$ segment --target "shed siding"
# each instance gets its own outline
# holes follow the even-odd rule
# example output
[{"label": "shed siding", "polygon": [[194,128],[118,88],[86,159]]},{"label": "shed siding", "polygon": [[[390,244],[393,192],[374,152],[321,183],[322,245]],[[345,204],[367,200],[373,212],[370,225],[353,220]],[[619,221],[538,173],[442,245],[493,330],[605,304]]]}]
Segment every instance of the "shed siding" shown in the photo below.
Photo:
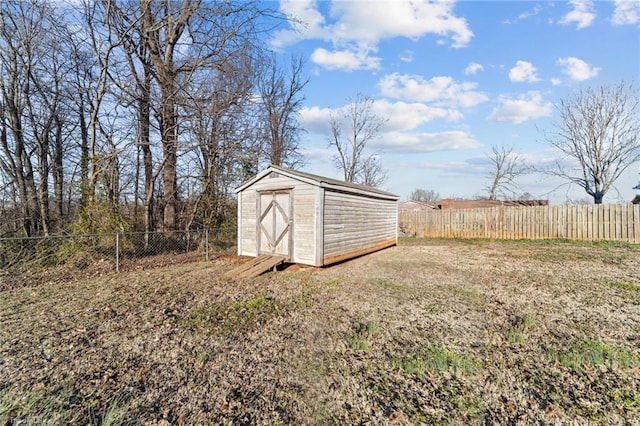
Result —
[{"label": "shed siding", "polygon": [[256,200],[256,192],[249,190],[240,193],[239,200],[240,200],[239,209],[240,222],[238,226],[239,234],[238,254],[248,256],[257,256],[256,235],[257,223]]},{"label": "shed siding", "polygon": [[396,201],[378,199],[326,190],[324,204],[324,263],[326,264],[341,260],[352,255],[362,254],[396,244],[397,234],[397,205]]},{"label": "shed siding", "polygon": [[315,212],[316,186],[281,175],[277,177],[271,177],[267,175],[242,191],[242,238],[241,243],[242,255],[256,256],[257,224],[257,215],[256,211],[257,201],[257,192],[264,191],[288,189],[292,189],[293,217],[293,228],[291,229],[293,245],[292,250],[292,261],[296,263],[315,265],[315,257],[316,225]]},{"label": "shed siding", "polygon": [[294,215],[293,238],[294,243],[293,252],[293,262],[302,264],[315,265],[316,241],[316,219],[315,212],[316,188],[310,184],[300,183],[294,188]]}]

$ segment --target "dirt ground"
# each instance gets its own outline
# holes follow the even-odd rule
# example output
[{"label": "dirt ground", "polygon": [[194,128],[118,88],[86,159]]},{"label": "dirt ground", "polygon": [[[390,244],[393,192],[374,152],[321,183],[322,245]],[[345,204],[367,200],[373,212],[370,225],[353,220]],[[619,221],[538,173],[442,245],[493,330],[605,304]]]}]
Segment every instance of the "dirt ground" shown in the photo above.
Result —
[{"label": "dirt ground", "polygon": [[232,256],[220,256],[208,262],[147,261],[117,274],[97,268],[95,273],[34,274],[0,282],[0,425],[27,424],[144,424],[148,425],[239,424],[640,424],[640,245],[553,242],[404,239],[399,246],[323,269],[296,266],[248,280],[230,281],[220,277],[240,261]]}]

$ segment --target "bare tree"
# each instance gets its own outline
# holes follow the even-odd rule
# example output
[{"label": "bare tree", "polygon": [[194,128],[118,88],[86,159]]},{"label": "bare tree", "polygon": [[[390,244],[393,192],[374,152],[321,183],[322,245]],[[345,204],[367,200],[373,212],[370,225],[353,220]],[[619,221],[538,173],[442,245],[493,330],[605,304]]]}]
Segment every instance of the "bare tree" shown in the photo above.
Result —
[{"label": "bare tree", "polygon": [[198,148],[194,153],[200,154],[191,157],[198,174],[197,179],[200,189],[200,194],[195,196],[188,222],[193,222],[198,212],[206,223],[217,226],[221,225],[227,212],[228,198],[231,184],[238,181],[239,164],[244,156],[252,157],[257,162],[259,148],[255,142],[258,138],[255,122],[244,118],[259,107],[252,102],[259,67],[256,66],[257,56],[252,45],[247,43],[244,48],[240,48],[219,67],[217,73],[203,72],[195,83],[197,96],[191,97],[186,108],[190,117],[188,121],[190,138]]},{"label": "bare tree", "polygon": [[528,168],[520,156],[514,152],[513,147],[507,146],[492,146],[492,155],[488,156],[491,168],[488,174],[491,183],[486,187],[489,200],[496,200],[499,195],[504,198],[508,198],[516,192],[517,188],[515,179],[527,173]]},{"label": "bare tree", "polygon": [[255,1],[233,2],[204,2],[200,0],[183,0],[179,2],[165,1],[140,0],[142,31],[145,36],[144,42],[148,44],[149,59],[153,67],[154,77],[160,93],[159,122],[162,146],[164,214],[163,220],[165,229],[175,229],[177,224],[178,192],[178,167],[179,131],[181,107],[192,94],[186,93],[198,72],[206,70],[214,74],[224,68],[228,59],[235,56],[238,51],[244,51],[246,44],[257,44],[259,28],[255,21],[266,15],[262,5]]},{"label": "bare tree", "polygon": [[23,230],[28,236],[37,232],[47,234],[51,231],[50,193],[50,175],[53,175],[54,201],[58,215],[62,215],[62,196],[63,174],[62,155],[65,119],[62,112],[62,99],[66,95],[63,80],[67,72],[64,55],[66,41],[63,18],[51,4],[44,2],[4,2],[0,7],[0,118],[3,128],[0,146],[0,160],[3,169],[10,177],[11,184],[16,186],[23,224]]},{"label": "bare tree", "polygon": [[285,164],[290,167],[296,167],[301,161],[301,157],[297,152],[299,135],[302,131],[297,119],[304,98],[301,92],[310,80],[302,76],[305,62],[302,56],[291,58],[289,73],[282,70],[278,65],[275,58],[271,58],[263,78],[258,82],[258,86],[265,115],[267,151],[271,164],[279,166]]},{"label": "bare tree", "polygon": [[[296,139],[301,131],[295,119],[303,98],[302,60],[292,60],[291,70],[263,72],[263,35],[274,29],[273,23],[287,18],[257,0],[237,2],[204,2],[200,0],[153,0],[56,2],[25,0],[0,3],[0,203],[9,208],[14,219],[0,223],[0,232],[22,232],[30,236],[55,230],[73,221],[74,203],[83,208],[96,207],[103,199],[118,207],[133,193],[133,214],[137,219],[139,199],[143,205],[144,230],[150,231],[162,223],[167,230],[192,223],[219,223],[228,214],[229,189],[258,165],[265,129],[269,128],[274,161],[290,165],[295,159]],[[258,98],[260,76],[264,76],[263,95],[270,101],[265,115]],[[183,222],[180,212],[189,213]]]},{"label": "bare tree", "polygon": [[331,136],[329,145],[335,147],[337,153],[333,158],[336,168],[343,172],[344,180],[351,183],[384,183],[384,172],[374,154],[367,155],[366,149],[368,144],[377,137],[382,127],[387,120],[373,113],[373,100],[368,96],[358,93],[354,99],[348,99],[348,104],[343,118],[332,114],[330,118]]},{"label": "bare tree", "polygon": [[440,199],[440,194],[433,190],[415,189],[410,196],[410,200],[416,201],[429,202],[434,202]]},{"label": "bare tree", "polygon": [[632,85],[622,82],[615,86],[604,86],[584,89],[562,100],[556,106],[560,118],[554,125],[554,131],[545,134],[546,141],[564,154],[564,158],[557,161],[554,168],[546,172],[560,177],[583,188],[588,195],[592,197],[595,204],[601,204],[604,196],[625,170],[632,164],[640,160],[640,102],[637,89]]},{"label": "bare tree", "polygon": [[358,182],[362,184],[374,187],[380,187],[386,182],[388,178],[386,170],[383,167],[379,159],[376,155],[371,155],[366,158],[362,164],[360,171]]}]

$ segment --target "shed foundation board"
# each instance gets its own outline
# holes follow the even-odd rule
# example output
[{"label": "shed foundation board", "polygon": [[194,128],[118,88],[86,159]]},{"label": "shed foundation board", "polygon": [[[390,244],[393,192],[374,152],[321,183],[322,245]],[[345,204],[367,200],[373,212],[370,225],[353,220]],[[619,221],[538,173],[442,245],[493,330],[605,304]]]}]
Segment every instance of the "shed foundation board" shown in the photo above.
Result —
[{"label": "shed foundation board", "polygon": [[261,255],[244,263],[236,268],[224,274],[223,277],[228,278],[248,278],[255,277],[279,265],[285,261],[284,257],[264,255]]}]

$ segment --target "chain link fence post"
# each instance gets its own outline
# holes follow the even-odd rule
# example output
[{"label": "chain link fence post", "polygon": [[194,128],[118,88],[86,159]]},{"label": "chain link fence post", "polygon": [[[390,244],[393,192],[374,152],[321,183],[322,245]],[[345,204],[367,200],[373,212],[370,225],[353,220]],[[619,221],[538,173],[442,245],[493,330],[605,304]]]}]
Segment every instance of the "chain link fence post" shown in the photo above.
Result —
[{"label": "chain link fence post", "polygon": [[205,257],[206,261],[209,261],[209,234],[208,229],[205,229]]},{"label": "chain link fence post", "polygon": [[119,273],[120,271],[120,234],[116,232],[116,273]]}]

